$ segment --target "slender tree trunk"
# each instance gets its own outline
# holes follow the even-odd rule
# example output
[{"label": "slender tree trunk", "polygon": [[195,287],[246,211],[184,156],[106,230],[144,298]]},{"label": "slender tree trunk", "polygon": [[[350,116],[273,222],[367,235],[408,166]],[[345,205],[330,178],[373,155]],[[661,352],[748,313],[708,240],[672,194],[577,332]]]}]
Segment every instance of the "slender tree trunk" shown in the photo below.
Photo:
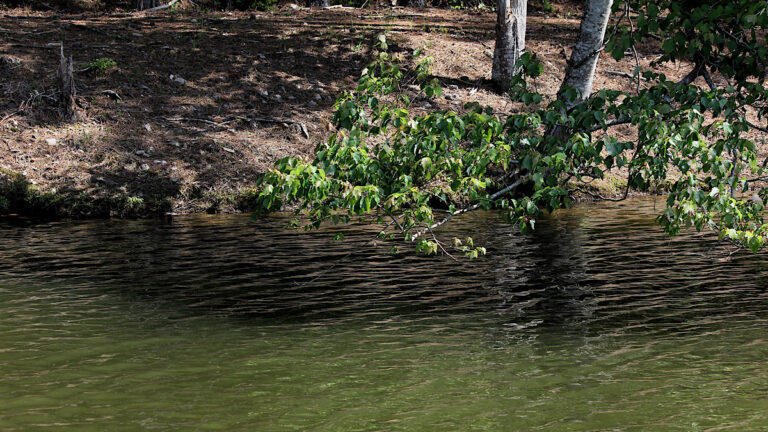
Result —
[{"label": "slender tree trunk", "polygon": [[[570,60],[568,62],[565,76],[558,94],[558,99],[563,100],[569,108],[584,100],[591,94],[595,69],[600,52],[603,48],[603,43],[606,30],[611,11],[613,0],[587,0],[583,17],[581,23],[579,37],[573,48]],[[568,101],[564,92],[570,87],[576,89],[579,96],[573,101]]]},{"label": "slender tree trunk", "polygon": [[426,0],[407,0],[406,2],[406,6],[408,7],[415,8],[423,8],[427,7]]},{"label": "slender tree trunk", "polygon": [[162,5],[162,0],[134,0],[134,3],[135,9],[140,11],[160,6]]},{"label": "slender tree trunk", "polygon": [[67,122],[77,121],[78,117],[75,98],[76,96],[76,89],[73,77],[73,70],[72,57],[65,57],[62,43],[60,54],[60,62],[58,74],[59,106],[60,106],[62,121]]},{"label": "slender tree trunk", "polygon": [[515,65],[525,48],[525,38],[527,7],[527,0],[498,0],[498,4],[495,45],[492,72],[492,80],[497,88],[503,92],[509,90],[511,78],[517,73]]}]

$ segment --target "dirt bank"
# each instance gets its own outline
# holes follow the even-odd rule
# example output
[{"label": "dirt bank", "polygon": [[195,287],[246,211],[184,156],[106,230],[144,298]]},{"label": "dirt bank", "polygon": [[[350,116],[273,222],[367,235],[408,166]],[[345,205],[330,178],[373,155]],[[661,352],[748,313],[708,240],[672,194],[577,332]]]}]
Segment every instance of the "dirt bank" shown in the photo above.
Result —
[{"label": "dirt bank", "polygon": [[[434,72],[447,90],[439,102],[418,109],[449,108],[459,110],[466,101],[477,101],[504,113],[515,109],[508,99],[493,92],[487,80],[490,76],[495,14],[487,12],[426,9],[363,10],[359,9],[297,10],[287,6],[271,12],[212,13],[190,10],[141,13],[59,15],[18,9],[4,11],[0,32],[3,80],[0,84],[0,193],[6,193],[5,204],[0,200],[0,212],[24,211],[25,201],[56,197],[56,203],[46,202],[45,213],[68,216],[132,216],[154,213],[247,210],[257,178],[278,159],[290,155],[306,155],[333,131],[329,122],[335,97],[354,83],[370,57],[372,41],[378,33],[387,31],[395,49],[407,52],[420,47],[436,59]],[[545,70],[535,84],[544,94],[554,95],[564,72],[566,56],[580,25],[573,10],[563,7],[558,15],[537,14],[528,18],[528,49],[541,56]],[[73,55],[81,119],[73,124],[59,124],[52,99],[59,53],[58,41],[63,41],[66,53]],[[615,72],[633,71],[634,58],[618,62],[602,57],[594,87],[630,88],[631,82]],[[658,47],[647,46],[639,53],[642,66],[658,56]],[[662,70],[670,77],[683,76],[688,70],[682,63]],[[112,59],[116,65],[99,69],[98,59]],[[8,198],[9,190],[21,195]],[[34,198],[23,196],[27,188]],[[630,135],[630,128],[618,131]]]}]

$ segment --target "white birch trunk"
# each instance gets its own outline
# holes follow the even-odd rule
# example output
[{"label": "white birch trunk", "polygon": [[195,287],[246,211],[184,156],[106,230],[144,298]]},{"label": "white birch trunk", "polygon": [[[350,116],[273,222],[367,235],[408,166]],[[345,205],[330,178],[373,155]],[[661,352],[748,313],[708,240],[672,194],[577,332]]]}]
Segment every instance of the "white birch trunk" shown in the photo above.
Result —
[{"label": "white birch trunk", "polygon": [[517,71],[515,65],[525,48],[525,38],[527,7],[527,0],[498,0],[498,6],[496,30],[496,36],[492,72],[492,80],[499,90],[506,91],[510,89],[510,81]]},{"label": "white birch trunk", "polygon": [[[558,94],[559,99],[565,101],[568,108],[586,99],[591,94],[594,75],[599,54],[603,47],[604,38],[611,11],[613,0],[587,0],[583,17],[581,23],[579,37],[574,47],[567,67],[565,76]],[[564,95],[564,90],[569,87],[576,89],[579,94],[577,100],[569,102]]]}]

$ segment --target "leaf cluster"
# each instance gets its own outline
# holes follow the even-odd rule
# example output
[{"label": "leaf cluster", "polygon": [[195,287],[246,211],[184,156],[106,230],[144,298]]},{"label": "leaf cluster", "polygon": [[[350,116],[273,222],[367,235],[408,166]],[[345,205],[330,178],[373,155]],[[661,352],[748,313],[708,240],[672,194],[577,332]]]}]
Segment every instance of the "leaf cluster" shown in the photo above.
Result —
[{"label": "leaf cluster", "polygon": [[[743,110],[749,85],[708,90],[669,81],[663,74],[642,73],[649,86],[633,93],[601,89],[579,104],[577,91],[565,88],[565,97],[543,105],[543,96],[528,87],[527,82],[543,70],[535,55],[525,54],[520,60],[510,96],[528,107],[527,111],[507,115],[470,101],[461,112],[438,109],[423,114],[412,109],[412,100],[401,90],[403,80],[418,81],[424,100],[441,97],[440,83],[431,75],[432,58],[417,58],[412,71],[404,71],[403,63],[386,53],[386,37],[380,36],[376,43],[380,50],[374,62],[364,69],[356,88],[338,97],[333,118],[337,131],[315,149],[315,159],[285,158],[263,177],[259,202],[264,213],[290,205],[308,218],[305,228],[317,228],[326,222],[344,223],[356,218],[384,225],[383,236],[412,242],[420,253],[433,254],[455,250],[471,258],[486,253],[469,239],[452,243],[440,241],[434,230],[455,216],[477,209],[500,209],[505,219],[527,232],[543,214],[572,205],[572,192],[616,169],[624,169],[628,178],[624,199],[631,190],[648,190],[660,183],[670,184],[667,206],[657,220],[671,236],[688,227],[713,229],[721,236],[756,251],[764,245],[768,228],[763,219],[763,203],[768,197],[764,188],[748,196],[763,176],[766,163],[758,162],[755,144],[745,136],[750,127]],[[638,132],[636,140],[621,141],[608,132],[615,124],[631,124]]]}]

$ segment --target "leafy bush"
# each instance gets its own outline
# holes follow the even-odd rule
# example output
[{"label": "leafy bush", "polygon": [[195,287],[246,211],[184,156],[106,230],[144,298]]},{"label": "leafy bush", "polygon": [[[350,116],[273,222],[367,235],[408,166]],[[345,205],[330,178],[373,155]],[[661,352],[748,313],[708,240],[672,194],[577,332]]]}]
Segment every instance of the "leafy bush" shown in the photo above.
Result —
[{"label": "leafy bush", "polygon": [[103,57],[92,61],[85,66],[84,70],[94,75],[103,76],[109,71],[117,67],[117,62],[111,58]]},{"label": "leafy bush", "polygon": [[250,9],[253,9],[261,11],[267,11],[275,9],[277,4],[277,0],[254,0],[250,5]]},{"label": "leafy bush", "polygon": [[[760,189],[751,198],[745,194],[765,172],[765,163],[758,164],[755,144],[744,135],[749,128],[745,118],[738,114],[733,88],[709,91],[671,82],[662,74],[641,73],[649,87],[633,93],[603,89],[581,102],[575,89],[565,89],[561,98],[543,105],[543,96],[528,88],[528,81],[541,73],[542,69],[534,54],[524,53],[517,66],[521,72],[513,79],[511,96],[528,109],[506,117],[474,102],[465,104],[463,112],[437,110],[421,116],[409,112],[411,100],[400,87],[406,73],[387,51],[386,39],[381,35],[376,42],[380,50],[374,62],[362,71],[357,88],[338,97],[333,118],[338,131],[315,149],[315,159],[285,158],[262,178],[263,189],[258,198],[262,211],[272,211],[290,203],[310,219],[305,228],[316,228],[325,222],[344,223],[356,217],[385,225],[381,235],[395,237],[388,229],[426,255],[454,249],[474,258],[485,251],[469,241],[449,243],[439,240],[433,230],[455,216],[478,209],[500,208],[505,218],[524,232],[535,227],[536,219],[549,212],[572,205],[571,193],[616,168],[625,169],[628,177],[624,198],[630,190],[648,190],[660,183],[669,184],[667,207],[657,220],[666,232],[673,236],[686,227],[711,229],[721,236],[756,251],[764,245],[768,226],[763,220],[764,203],[768,198],[768,189]],[[442,94],[438,81],[430,76],[431,58],[421,58],[407,78],[417,80],[425,98],[437,98]],[[633,124],[638,130],[637,141],[621,141],[605,132],[614,124]]]}]

